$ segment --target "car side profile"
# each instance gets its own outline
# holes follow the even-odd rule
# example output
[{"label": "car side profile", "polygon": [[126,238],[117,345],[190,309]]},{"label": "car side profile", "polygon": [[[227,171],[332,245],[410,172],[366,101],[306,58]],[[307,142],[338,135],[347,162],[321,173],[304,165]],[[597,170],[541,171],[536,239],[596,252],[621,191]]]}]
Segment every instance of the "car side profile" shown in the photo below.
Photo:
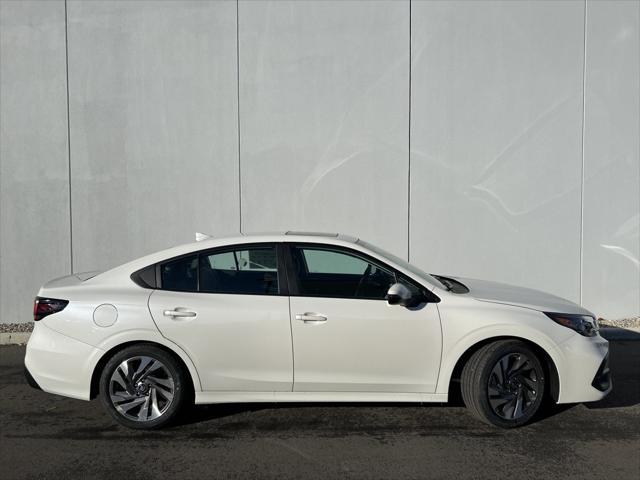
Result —
[{"label": "car side profile", "polygon": [[611,391],[607,341],[600,336],[595,315],[572,302],[538,291],[491,282],[428,274],[397,257],[359,239],[342,235],[289,232],[203,240],[150,255],[102,273],[75,274],[54,280],[42,286],[34,303],[35,327],[27,346],[24,370],[31,385],[50,393],[86,400],[99,397],[116,421],[130,428],[157,428],[170,423],[187,404],[250,402],[447,402],[454,389],[460,388],[465,405],[479,420],[501,427],[517,427],[531,420],[547,397],[558,403],[598,401]]}]

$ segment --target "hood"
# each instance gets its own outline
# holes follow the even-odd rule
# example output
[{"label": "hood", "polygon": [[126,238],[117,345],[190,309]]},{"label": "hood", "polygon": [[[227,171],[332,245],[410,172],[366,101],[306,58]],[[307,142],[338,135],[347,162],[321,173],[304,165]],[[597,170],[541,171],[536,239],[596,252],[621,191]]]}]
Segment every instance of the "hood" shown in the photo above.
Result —
[{"label": "hood", "polygon": [[480,301],[505,304],[532,309],[545,312],[552,312],[572,314],[593,315],[592,313],[575,303],[557,296],[536,290],[527,288],[509,285],[491,281],[453,277],[449,277],[464,284],[470,291],[466,295],[471,296]]}]

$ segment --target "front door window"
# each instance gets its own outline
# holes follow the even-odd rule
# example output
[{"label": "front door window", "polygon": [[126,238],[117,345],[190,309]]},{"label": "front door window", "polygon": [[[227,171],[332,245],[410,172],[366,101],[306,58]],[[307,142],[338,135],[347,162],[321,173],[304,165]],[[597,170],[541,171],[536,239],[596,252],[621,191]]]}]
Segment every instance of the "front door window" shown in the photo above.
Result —
[{"label": "front door window", "polygon": [[395,274],[388,269],[363,257],[337,249],[317,247],[293,246],[292,253],[294,268],[297,274],[298,286],[298,295],[305,296],[369,299],[384,299],[388,289],[396,280]]}]

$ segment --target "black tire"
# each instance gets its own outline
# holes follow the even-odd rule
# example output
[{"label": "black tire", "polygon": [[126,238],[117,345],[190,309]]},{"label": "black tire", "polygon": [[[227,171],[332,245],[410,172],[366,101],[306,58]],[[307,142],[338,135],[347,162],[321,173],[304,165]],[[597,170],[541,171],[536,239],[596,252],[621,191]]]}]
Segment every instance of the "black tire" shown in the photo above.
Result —
[{"label": "black tire", "polygon": [[535,351],[523,342],[515,340],[504,340],[487,344],[474,353],[464,366],[461,377],[461,390],[464,403],[475,417],[488,424],[504,428],[514,428],[525,424],[530,421],[539,410],[545,394],[546,384],[545,370]]},{"label": "black tire", "polygon": [[[103,404],[115,420],[122,425],[134,429],[155,429],[163,427],[171,423],[188,401],[190,385],[188,373],[175,357],[161,348],[146,343],[128,347],[116,353],[105,365],[100,378],[100,397]],[[132,371],[130,377],[125,379],[124,369],[120,366],[127,361],[127,370]],[[137,368],[142,371],[137,382],[135,375]],[[119,380],[114,380],[114,374]],[[143,368],[146,364],[148,371]]]}]

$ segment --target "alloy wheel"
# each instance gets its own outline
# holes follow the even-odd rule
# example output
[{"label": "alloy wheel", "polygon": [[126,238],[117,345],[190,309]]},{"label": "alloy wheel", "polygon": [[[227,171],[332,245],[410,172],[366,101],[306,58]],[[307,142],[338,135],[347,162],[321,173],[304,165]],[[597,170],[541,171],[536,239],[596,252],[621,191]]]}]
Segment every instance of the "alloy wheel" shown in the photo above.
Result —
[{"label": "alloy wheel", "polygon": [[493,412],[500,417],[507,420],[516,420],[524,416],[535,403],[539,391],[538,382],[542,373],[537,371],[535,366],[528,356],[522,353],[509,353],[498,360],[491,371],[488,381],[488,399]]},{"label": "alloy wheel", "polygon": [[128,419],[139,422],[145,422],[157,419],[165,413],[173,402],[175,390],[174,380],[168,368],[160,361],[149,356],[135,356],[125,360],[117,366],[110,377],[109,386],[109,396],[112,403],[119,414]]}]

